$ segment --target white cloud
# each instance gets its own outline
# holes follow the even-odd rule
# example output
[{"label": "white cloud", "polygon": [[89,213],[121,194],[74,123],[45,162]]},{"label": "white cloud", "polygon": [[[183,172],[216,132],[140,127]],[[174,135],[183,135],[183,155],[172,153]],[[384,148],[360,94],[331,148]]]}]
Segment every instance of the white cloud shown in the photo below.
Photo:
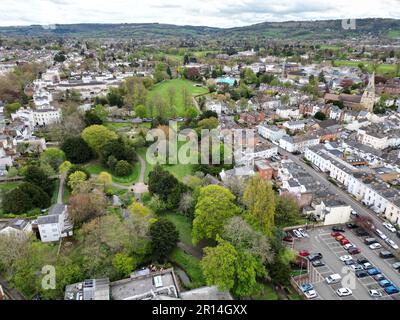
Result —
[{"label": "white cloud", "polygon": [[184,25],[203,25],[221,27],[232,27],[252,24],[267,21],[306,20],[376,17],[387,18],[400,18],[400,0],[263,0],[147,0],[143,1],[119,0],[1,0],[0,25],[5,26],[11,25],[89,23],[133,23],[154,22]]}]

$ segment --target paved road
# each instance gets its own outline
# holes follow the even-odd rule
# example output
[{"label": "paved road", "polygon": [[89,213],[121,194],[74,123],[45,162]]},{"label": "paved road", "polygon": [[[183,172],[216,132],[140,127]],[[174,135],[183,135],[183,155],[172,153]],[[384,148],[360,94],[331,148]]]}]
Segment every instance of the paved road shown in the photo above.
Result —
[{"label": "paved road", "polygon": [[64,186],[65,182],[65,178],[64,176],[60,178],[59,189],[58,191],[57,204],[62,204],[63,202]]},{"label": "paved road", "polygon": [[386,234],[386,235],[400,246],[400,239],[393,233],[389,231],[384,227],[382,225],[382,219],[378,217],[375,213],[368,209],[342,189],[336,186],[327,180],[327,176],[323,173],[315,170],[305,163],[302,159],[302,155],[296,156],[284,150],[284,149],[279,148],[279,153],[286,156],[297,164],[301,166],[304,170],[317,180],[327,187],[332,193],[338,195],[339,198],[349,205],[358,213],[372,218],[373,223],[377,227]]}]

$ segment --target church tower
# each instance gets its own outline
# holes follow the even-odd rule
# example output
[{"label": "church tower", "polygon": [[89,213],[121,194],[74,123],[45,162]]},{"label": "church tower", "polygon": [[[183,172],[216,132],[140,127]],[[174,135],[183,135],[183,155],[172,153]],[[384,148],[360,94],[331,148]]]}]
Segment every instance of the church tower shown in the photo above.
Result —
[{"label": "church tower", "polygon": [[370,112],[373,112],[373,110],[375,99],[375,73],[373,73],[369,79],[369,83],[362,96],[360,103],[364,108]]}]

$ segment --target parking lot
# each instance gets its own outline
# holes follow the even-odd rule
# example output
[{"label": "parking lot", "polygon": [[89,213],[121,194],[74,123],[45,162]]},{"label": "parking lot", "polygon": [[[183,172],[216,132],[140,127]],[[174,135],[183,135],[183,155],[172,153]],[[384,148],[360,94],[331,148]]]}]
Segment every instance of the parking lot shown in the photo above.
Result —
[{"label": "parking lot", "polygon": [[[331,227],[324,227],[308,230],[309,237],[299,239],[294,237],[293,249],[298,251],[302,250],[306,250],[312,253],[321,253],[323,256],[322,260],[326,266],[314,267],[309,264],[311,278],[307,281],[313,285],[319,296],[319,299],[326,300],[368,300],[372,299],[395,300],[400,300],[400,293],[388,295],[375,279],[371,276],[363,278],[357,278],[354,272],[342,262],[339,258],[344,255],[349,255],[342,245],[331,236],[332,231]],[[379,252],[385,249],[372,250],[363,242],[366,237],[357,237],[353,230],[345,228],[344,236],[353,244],[361,250],[361,253],[353,256],[354,261],[360,257],[364,257],[375,267],[379,269],[384,276],[398,287],[400,287],[400,273],[391,266],[396,260],[395,258],[387,259],[383,259],[379,257]],[[325,278],[330,275],[336,273],[341,275],[342,281],[338,283],[330,285],[326,283]],[[342,287],[347,287],[351,289],[353,294],[346,297],[340,297],[336,294],[336,290]],[[367,291],[373,289],[382,293],[382,297],[378,298],[372,298]],[[385,243],[380,241],[381,244]]]}]

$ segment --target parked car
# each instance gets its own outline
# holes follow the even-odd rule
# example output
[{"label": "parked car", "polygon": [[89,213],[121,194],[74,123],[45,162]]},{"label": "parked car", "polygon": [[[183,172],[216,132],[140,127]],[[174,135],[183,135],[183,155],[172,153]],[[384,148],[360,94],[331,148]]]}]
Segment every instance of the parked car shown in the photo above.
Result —
[{"label": "parked car", "polygon": [[393,258],[394,256],[391,252],[387,251],[381,251],[379,254],[381,258],[386,259]]},{"label": "parked car", "polygon": [[304,292],[310,291],[310,290],[314,289],[313,285],[308,283],[304,284],[303,283],[300,287],[300,289]]},{"label": "parked car", "polygon": [[357,263],[353,260],[348,260],[344,261],[345,265],[350,266],[354,264],[355,264]]},{"label": "parked car", "polygon": [[385,228],[394,233],[396,232],[396,228],[391,224],[387,222],[384,222],[383,225]]},{"label": "parked car", "polygon": [[376,228],[375,232],[381,239],[386,240],[387,238],[387,237],[381,230],[377,229]]},{"label": "parked car", "polygon": [[400,292],[398,288],[396,286],[392,285],[392,286],[385,287],[385,292],[389,295],[395,294]]},{"label": "parked car", "polygon": [[321,253],[312,253],[307,257],[309,261],[319,260],[323,258],[321,257],[323,257]]},{"label": "parked car", "polygon": [[364,270],[358,270],[360,271],[356,271],[356,277],[359,278],[363,278],[368,277],[368,273]]},{"label": "parked car", "polygon": [[394,249],[397,250],[399,249],[399,247],[394,241],[390,239],[386,239],[385,242]]},{"label": "parked car", "polygon": [[368,291],[370,296],[373,297],[382,297],[382,293],[381,292],[377,290],[372,289]]},{"label": "parked car", "polygon": [[337,226],[333,226],[332,229],[332,231],[337,232],[345,232],[345,229],[343,227]]},{"label": "parked car", "polygon": [[306,233],[304,229],[300,228],[297,229],[298,231],[302,236],[303,237],[309,237],[308,233],[307,232]]},{"label": "parked car", "polygon": [[340,239],[340,244],[343,245],[351,244],[349,243],[351,242],[347,239],[342,239],[341,241]]},{"label": "parked car", "polygon": [[369,259],[367,259],[364,257],[360,257],[357,259],[357,263],[362,264],[370,262],[367,260]]},{"label": "parked car", "polygon": [[372,245],[370,244],[376,243],[378,242],[376,238],[369,237],[369,238],[364,239],[364,243],[367,245]]},{"label": "parked car", "polygon": [[337,283],[342,279],[340,275],[338,274],[332,274],[325,278],[325,279],[328,284],[332,284]]},{"label": "parked car", "polygon": [[295,229],[294,231],[293,229],[293,234],[298,238],[302,238],[303,237],[299,231]]},{"label": "parked car", "polygon": [[358,217],[359,215],[355,210],[351,210],[351,215],[355,217]]},{"label": "parked car", "polygon": [[397,231],[396,233],[397,237],[399,237],[400,239],[400,231]]},{"label": "parked car", "polygon": [[354,223],[348,223],[346,224],[347,228],[352,229],[358,228],[358,226]]},{"label": "parked car", "polygon": [[397,270],[400,269],[400,262],[395,262],[397,263],[393,263],[392,266],[393,268]]},{"label": "parked car", "polygon": [[346,238],[342,235],[338,236],[334,239],[337,241],[342,241],[340,240],[344,239]]},{"label": "parked car", "polygon": [[343,235],[339,232],[337,232],[335,231],[331,233],[331,236],[336,238],[337,237]]},{"label": "parked car", "polygon": [[339,258],[342,262],[344,262],[348,260],[353,260],[353,258],[349,255],[344,255]]},{"label": "parked car", "polygon": [[351,248],[348,250],[349,254],[353,255],[361,253],[361,250],[359,248],[355,247],[356,248]]},{"label": "parked car", "polygon": [[318,295],[316,291],[314,290],[310,290],[304,293],[304,295],[305,295],[307,299],[313,299],[317,297],[318,297]]},{"label": "parked car", "polygon": [[312,261],[313,268],[314,267],[318,267],[325,266],[325,263],[321,260],[316,260]]},{"label": "parked car", "polygon": [[370,276],[373,276],[381,273],[379,269],[375,268],[370,268],[372,269],[368,269],[367,272]]},{"label": "parked car", "polygon": [[342,247],[346,250],[350,250],[349,249],[356,246],[350,243],[347,244],[346,244]]},{"label": "parked car", "polygon": [[299,253],[300,256],[305,257],[309,256],[311,254],[306,250],[301,250]]},{"label": "parked car", "polygon": [[393,286],[392,282],[386,279],[379,281],[379,285],[384,288],[386,287]]},{"label": "parked car", "polygon": [[358,271],[364,270],[362,266],[363,265],[361,265],[357,263],[354,264],[350,266],[351,270],[355,272]]},{"label": "parked car", "polygon": [[375,281],[379,281],[378,282],[386,279],[385,276],[382,275],[382,274],[378,274],[373,277]]},{"label": "parked car", "polygon": [[382,248],[382,245],[379,243],[374,243],[370,245],[369,246],[370,249],[374,250]]},{"label": "parked car", "polygon": [[342,297],[347,296],[353,295],[352,294],[352,293],[351,289],[347,288],[338,288],[336,292],[338,296]]},{"label": "parked car", "polygon": [[367,262],[363,264],[362,265],[364,269],[364,270],[368,270],[374,268],[374,267],[371,263]]},{"label": "parked car", "polygon": [[286,235],[283,239],[283,241],[288,242],[293,242],[294,240],[295,239],[291,236],[290,235]]}]

